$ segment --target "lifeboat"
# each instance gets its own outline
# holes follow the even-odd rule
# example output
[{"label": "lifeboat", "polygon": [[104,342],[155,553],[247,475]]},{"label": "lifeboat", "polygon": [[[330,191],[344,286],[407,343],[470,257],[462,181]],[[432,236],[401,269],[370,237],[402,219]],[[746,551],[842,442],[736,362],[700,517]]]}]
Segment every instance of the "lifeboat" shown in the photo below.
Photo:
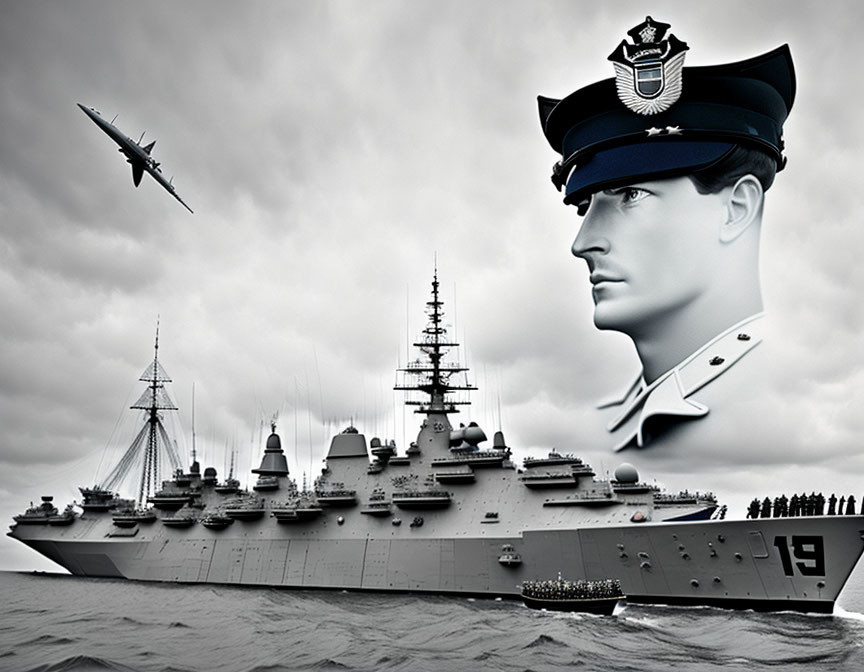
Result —
[{"label": "lifeboat", "polygon": [[463,484],[475,482],[476,478],[473,470],[470,466],[466,466],[459,469],[442,471],[436,471],[434,475],[436,481],[440,483],[449,484]]},{"label": "lifeboat", "polygon": [[330,507],[349,507],[357,504],[356,490],[350,490],[338,489],[336,490],[316,490],[315,495],[317,500],[320,505]]},{"label": "lifeboat", "polygon": [[114,514],[113,519],[114,525],[118,527],[132,527],[140,523],[147,524],[156,521],[156,514],[151,510],[139,509],[131,510],[121,511]]},{"label": "lifeboat", "polygon": [[208,529],[219,530],[224,529],[233,523],[235,520],[227,516],[216,513],[209,513],[202,517],[198,522]]},{"label": "lifeboat", "polygon": [[445,508],[449,506],[451,502],[451,497],[450,493],[446,491],[430,490],[424,490],[420,491],[415,491],[394,493],[392,497],[393,504],[403,509],[436,509]]},{"label": "lifeboat", "polygon": [[528,457],[523,460],[523,465],[525,469],[530,469],[543,466],[547,467],[552,466],[570,465],[576,467],[584,464],[581,459],[569,454],[563,455],[555,451],[551,451],[546,458],[536,458]]},{"label": "lifeboat", "polygon": [[256,506],[243,506],[230,508],[226,507],[224,512],[226,516],[233,520],[246,521],[250,521],[259,519],[264,515],[265,509],[261,506]]},{"label": "lifeboat", "polygon": [[499,564],[506,567],[516,567],[522,564],[522,559],[521,554],[517,553],[512,545],[508,544],[502,545],[502,553],[499,555],[498,560]]},{"label": "lifeboat", "polygon": [[77,516],[70,509],[61,514],[54,516],[50,516],[47,521],[49,525],[56,526],[67,526],[73,524]]},{"label": "lifeboat", "polygon": [[192,526],[197,520],[197,514],[191,508],[185,507],[172,516],[160,517],[161,522],[167,527],[182,528],[186,528]]},{"label": "lifeboat", "polygon": [[520,481],[527,487],[531,489],[566,488],[576,487],[579,483],[571,472],[547,472],[537,473],[526,473],[520,476]]},{"label": "lifeboat", "polygon": [[160,519],[163,524],[167,527],[184,528],[192,526],[197,520],[192,516],[167,516]]},{"label": "lifeboat", "polygon": [[472,467],[499,467],[508,456],[507,451],[491,450],[486,451],[453,451],[449,457],[433,459],[432,464],[433,468],[454,466],[469,465]]},{"label": "lifeboat", "polygon": [[370,502],[368,505],[361,509],[361,514],[368,515],[375,517],[386,517],[391,515],[391,506],[389,502],[384,502],[376,503]]},{"label": "lifeboat", "polygon": [[264,515],[265,511],[263,500],[253,496],[247,496],[238,498],[223,505],[222,509],[224,515],[234,520],[245,521],[250,521],[259,519]]},{"label": "lifeboat", "polygon": [[323,513],[323,509],[317,506],[309,505],[310,506],[290,507],[275,509],[272,512],[278,523],[284,524],[299,523],[306,522],[315,519]]},{"label": "lifeboat", "polygon": [[147,498],[148,502],[153,504],[157,508],[161,510],[178,510],[191,501],[191,494],[187,491],[177,491],[163,490],[157,492],[152,496]]}]

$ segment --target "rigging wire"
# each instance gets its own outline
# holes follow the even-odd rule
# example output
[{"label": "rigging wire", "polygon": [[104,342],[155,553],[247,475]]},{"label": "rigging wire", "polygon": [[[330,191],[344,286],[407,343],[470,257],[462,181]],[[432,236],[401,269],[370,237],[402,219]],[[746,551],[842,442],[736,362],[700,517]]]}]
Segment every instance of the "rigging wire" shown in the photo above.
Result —
[{"label": "rigging wire", "polygon": [[103,448],[101,456],[94,475],[94,483],[99,483],[99,475],[109,447],[114,440],[118,429],[122,421],[127,416],[126,412],[129,410],[130,400],[137,386],[137,381],[130,385],[123,407],[118,415],[111,433]]}]

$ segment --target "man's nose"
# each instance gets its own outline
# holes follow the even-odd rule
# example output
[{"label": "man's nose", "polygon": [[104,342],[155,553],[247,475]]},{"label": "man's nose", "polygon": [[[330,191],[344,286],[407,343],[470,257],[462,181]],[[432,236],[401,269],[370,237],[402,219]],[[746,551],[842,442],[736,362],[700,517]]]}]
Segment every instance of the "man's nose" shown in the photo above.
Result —
[{"label": "man's nose", "polygon": [[584,258],[591,254],[605,254],[609,249],[610,244],[608,238],[602,235],[601,218],[596,215],[593,209],[589,209],[583,219],[578,233],[572,244],[571,249],[572,254],[577,257]]}]

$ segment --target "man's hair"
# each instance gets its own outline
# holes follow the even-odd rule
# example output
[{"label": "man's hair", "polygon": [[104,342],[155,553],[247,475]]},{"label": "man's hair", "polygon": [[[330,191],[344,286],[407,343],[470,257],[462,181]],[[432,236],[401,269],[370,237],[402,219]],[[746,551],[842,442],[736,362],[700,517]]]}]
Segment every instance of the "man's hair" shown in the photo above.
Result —
[{"label": "man's hair", "polygon": [[773,183],[777,167],[776,161],[760,150],[743,147],[738,145],[731,150],[715,163],[707,167],[688,174],[697,191],[702,194],[713,194],[721,191],[728,186],[732,186],[742,177],[749,174],[755,176],[760,182],[764,191],[768,190]]}]

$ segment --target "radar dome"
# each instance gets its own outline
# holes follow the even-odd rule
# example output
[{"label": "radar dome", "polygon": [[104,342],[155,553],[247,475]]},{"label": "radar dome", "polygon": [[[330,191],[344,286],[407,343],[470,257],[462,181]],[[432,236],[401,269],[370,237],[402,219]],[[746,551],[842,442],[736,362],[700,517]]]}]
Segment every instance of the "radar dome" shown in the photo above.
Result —
[{"label": "radar dome", "polygon": [[273,451],[281,451],[281,443],[279,435],[275,433],[275,429],[268,438],[266,444],[266,450]]},{"label": "radar dome", "polygon": [[621,483],[634,483],[638,482],[638,472],[632,464],[627,463],[623,463],[615,470],[614,479]]}]

